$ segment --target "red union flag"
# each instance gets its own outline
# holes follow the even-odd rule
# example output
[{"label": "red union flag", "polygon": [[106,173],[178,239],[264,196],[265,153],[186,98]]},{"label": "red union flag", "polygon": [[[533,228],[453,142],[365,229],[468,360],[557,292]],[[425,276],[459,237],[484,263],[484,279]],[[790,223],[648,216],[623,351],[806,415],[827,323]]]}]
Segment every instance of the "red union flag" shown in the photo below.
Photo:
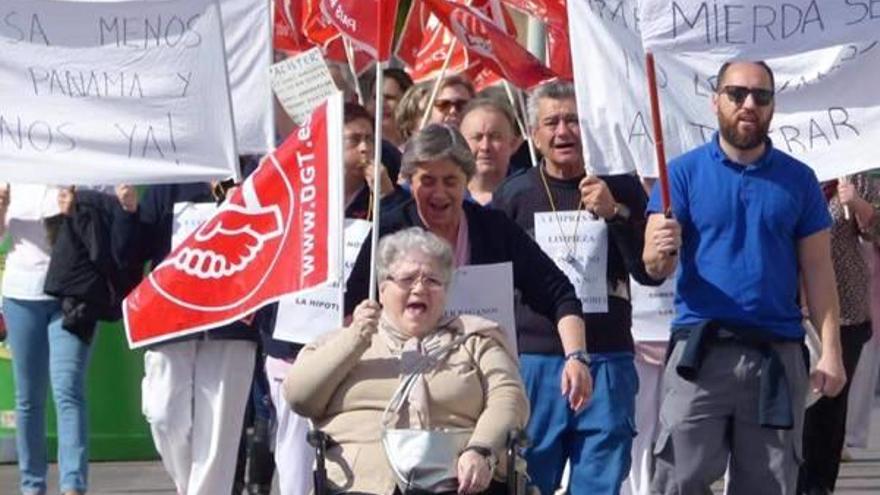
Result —
[{"label": "red union flag", "polygon": [[285,295],[321,284],[336,277],[339,256],[337,239],[342,225],[341,173],[342,99],[338,94],[325,102],[276,150],[265,158],[257,169],[224,203],[213,216],[178,246],[123,302],[123,313],[130,347],[134,348],[217,327],[240,319]]},{"label": "red union flag", "polygon": [[463,43],[470,53],[482,60],[486,67],[518,87],[528,89],[557,76],[524,49],[519,43],[480,12],[468,6],[455,4],[445,0],[423,0],[443,24]]},{"label": "red union flag", "polygon": [[548,58],[550,62],[549,66],[560,78],[569,81],[573,81],[573,70],[567,25],[562,25],[548,24],[547,28],[548,44]]},{"label": "red union flag", "polygon": [[[449,31],[431,12],[427,7],[417,0],[412,6],[405,21],[396,52],[397,56],[410,68],[410,76],[417,82],[435,78],[440,72],[451,46],[454,37]],[[498,0],[473,0],[470,5],[483,13],[496,24],[512,36],[516,35],[514,23],[509,13]],[[465,71],[471,72],[474,63],[463,45],[458,42],[453,49],[447,71],[452,74]],[[465,4],[465,0],[459,2]]]},{"label": "red union flag", "polygon": [[506,4],[539,19],[546,24],[563,24],[567,22],[566,5],[566,0],[501,0]]},{"label": "red union flag", "polygon": [[320,7],[326,19],[340,32],[362,48],[372,57],[380,61],[386,61],[390,59],[398,3],[397,0],[320,0]]},{"label": "red union flag", "polygon": [[[454,38],[444,26],[420,2],[415,2],[410,10],[402,31],[396,52],[397,56],[410,68],[410,75],[414,81],[419,82],[437,77],[441,70]],[[451,73],[455,73],[465,70],[468,65],[468,59],[465,48],[460,44],[456,44],[447,70]]]}]

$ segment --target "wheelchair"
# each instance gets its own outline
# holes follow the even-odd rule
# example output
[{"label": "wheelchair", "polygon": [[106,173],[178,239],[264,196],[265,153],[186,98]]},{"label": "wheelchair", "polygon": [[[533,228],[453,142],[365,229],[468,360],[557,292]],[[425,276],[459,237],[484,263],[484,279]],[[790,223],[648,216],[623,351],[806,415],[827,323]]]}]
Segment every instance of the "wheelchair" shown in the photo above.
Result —
[{"label": "wheelchair", "polygon": [[[506,456],[508,468],[505,481],[508,495],[526,495],[530,493],[527,487],[527,476],[524,471],[525,461],[523,457],[523,450],[529,446],[529,439],[525,432],[519,428],[508,432]],[[313,483],[315,495],[335,495],[330,489],[327,477],[326,464],[326,454],[328,447],[332,446],[333,442],[332,438],[322,431],[313,429],[309,431],[307,438],[308,443],[315,448],[316,460],[315,467],[313,471]]]}]

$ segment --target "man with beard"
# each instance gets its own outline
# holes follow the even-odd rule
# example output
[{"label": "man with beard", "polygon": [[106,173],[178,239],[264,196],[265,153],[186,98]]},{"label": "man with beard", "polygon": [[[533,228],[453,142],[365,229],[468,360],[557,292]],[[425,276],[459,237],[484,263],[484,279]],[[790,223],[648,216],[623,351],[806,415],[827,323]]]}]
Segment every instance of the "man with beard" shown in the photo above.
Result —
[{"label": "man with beard", "polygon": [[[634,363],[629,282],[630,274],[642,284],[659,285],[646,274],[641,258],[645,220],[643,213],[647,198],[636,176],[630,174],[598,176],[586,172],[574,88],[570,83],[551,82],[538,87],[530,97],[529,108],[533,142],[544,157],[541,164],[503,182],[493,196],[491,206],[504,212],[536,240],[575,286],[586,326],[587,354],[582,351],[566,354],[554,330],[554,322],[516,299],[516,324],[519,344],[521,373],[529,396],[532,411],[527,431],[532,444],[525,452],[531,482],[543,493],[553,494],[560,483],[566,461],[571,463],[569,491],[577,494],[616,495],[630,468],[637,378]],[[595,387],[592,400],[583,412],[571,410],[555,398],[561,395],[558,377],[567,362],[575,360],[588,365]]]},{"label": "man with beard", "polygon": [[[671,212],[664,212],[656,186],[648,206],[649,217],[643,256],[649,275],[666,278],[678,269],[676,309],[664,381],[652,492],[666,494],[711,494],[710,485],[729,469],[727,494],[795,494],[807,386],[829,397],[839,393],[846,379],[841,360],[838,301],[830,252],[830,217],[818,182],[811,168],[774,148],[766,134],[774,111],[774,81],[771,69],[762,62],[730,62],[721,66],[712,103],[721,130],[709,142],[670,163]],[[822,354],[812,375],[808,379],[798,298],[798,275],[802,278],[811,320],[822,336]]]}]

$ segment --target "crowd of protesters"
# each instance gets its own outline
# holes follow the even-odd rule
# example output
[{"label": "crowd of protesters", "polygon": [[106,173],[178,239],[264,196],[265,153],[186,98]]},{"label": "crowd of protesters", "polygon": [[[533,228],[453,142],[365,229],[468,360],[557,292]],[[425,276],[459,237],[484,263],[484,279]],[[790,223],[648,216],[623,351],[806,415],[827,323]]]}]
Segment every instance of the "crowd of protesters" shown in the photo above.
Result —
[{"label": "crowd of protesters", "polygon": [[[585,162],[575,92],[570,83],[549,82],[531,91],[524,109],[495,87],[479,91],[461,74],[434,81],[414,83],[403,69],[386,69],[383,88],[372,87],[369,73],[359,87],[346,66],[333,65],[330,72],[346,99],[343,132],[345,217],[370,221],[373,201],[381,203],[379,303],[369,302],[370,241],[365,242],[345,288],[347,326],[308,346],[273,339],[277,308],[268,306],[245,320],[149,347],[144,357],[142,409],[165,468],[180,495],[242,493],[242,433],[250,403],[267,404],[261,444],[273,454],[249,457],[252,464],[274,464],[281,495],[300,495],[313,491],[315,451],[306,438],[315,425],[336,437],[325,457],[331,493],[406,493],[382,455],[380,420],[402,374],[395,363],[410,352],[462,366],[424,374],[409,390],[409,426],[424,425],[424,414],[445,426],[473,429],[456,460],[457,484],[441,493],[508,493],[507,470],[523,470],[533,493],[552,494],[563,485],[573,494],[705,494],[722,478],[729,494],[832,494],[847,441],[847,415],[862,417],[877,374],[871,312],[879,299],[870,292],[878,252],[880,186],[870,172],[821,185],[809,167],[775,148],[767,134],[776,105],[772,69],[760,62],[730,62],[720,68],[711,102],[720,128],[708,143],[670,162],[671,205],[663,204],[658,182],[633,174],[601,175],[602,164]],[[46,492],[45,398],[51,382],[58,416],[60,490],[66,495],[87,493],[88,475],[85,376],[97,320],[111,320],[145,263],[155,269],[178,241],[176,216],[185,208],[216,208],[228,193],[228,183],[151,185],[139,196],[130,185],[108,191],[12,184],[0,188],[0,232],[11,239],[1,290],[15,373],[17,445],[23,495]],[[507,342],[496,322],[459,317],[449,322],[440,317],[455,267],[509,263],[512,270],[517,342]],[[643,335],[633,311],[633,298],[670,279],[676,293],[666,333]],[[378,90],[384,95],[380,184],[373,182],[374,128],[372,97]],[[580,276],[588,269],[600,274],[605,310],[584,309]],[[522,427],[528,437],[523,466],[503,463],[506,433]],[[581,237],[601,230],[607,248],[598,261],[580,256]],[[272,468],[250,470],[247,492],[262,495],[271,489]],[[554,228],[563,248],[549,246],[536,235],[540,221]],[[804,342],[807,325],[818,335],[811,369]],[[430,343],[449,349],[442,359],[430,354]],[[241,157],[244,172],[252,171],[258,160]]]}]

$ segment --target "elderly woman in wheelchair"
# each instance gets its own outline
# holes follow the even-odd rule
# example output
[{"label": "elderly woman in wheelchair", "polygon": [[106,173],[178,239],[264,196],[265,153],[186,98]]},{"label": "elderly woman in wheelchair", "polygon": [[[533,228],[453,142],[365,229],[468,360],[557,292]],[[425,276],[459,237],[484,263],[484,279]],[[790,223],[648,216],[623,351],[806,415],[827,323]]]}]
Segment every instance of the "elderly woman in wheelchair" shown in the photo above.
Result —
[{"label": "elderly woman in wheelchair", "polygon": [[498,323],[472,316],[444,317],[445,300],[452,273],[453,255],[449,245],[433,234],[416,227],[383,237],[378,248],[377,265],[380,304],[364,300],[354,312],[351,324],[302,349],[284,384],[285,397],[295,412],[307,417],[332,440],[326,451],[327,493],[398,494],[427,493],[508,494],[508,435],[527,424],[529,406],[518,371],[517,360]]}]

